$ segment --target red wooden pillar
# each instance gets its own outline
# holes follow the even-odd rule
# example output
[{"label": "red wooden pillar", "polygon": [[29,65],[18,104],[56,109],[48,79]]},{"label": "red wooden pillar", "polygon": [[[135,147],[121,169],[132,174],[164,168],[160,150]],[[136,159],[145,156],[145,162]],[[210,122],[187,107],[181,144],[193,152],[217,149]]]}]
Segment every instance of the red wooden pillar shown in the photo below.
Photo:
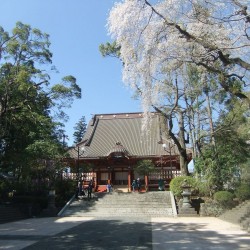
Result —
[{"label": "red wooden pillar", "polygon": [[112,184],[113,182],[113,174],[112,170],[109,170],[108,175],[107,185],[108,184]]},{"label": "red wooden pillar", "polygon": [[128,173],[128,192],[131,192],[131,170],[129,170]]},{"label": "red wooden pillar", "polygon": [[94,183],[94,190],[97,191],[97,181],[96,174],[93,170],[92,172],[92,180]]},{"label": "red wooden pillar", "polygon": [[148,175],[145,175],[145,190],[147,193],[148,189]]},{"label": "red wooden pillar", "polygon": [[[94,180],[94,190],[97,191],[98,189],[99,177],[99,173],[96,169],[96,171],[92,173],[92,177],[96,180]],[[95,178],[94,177],[95,175]]]}]

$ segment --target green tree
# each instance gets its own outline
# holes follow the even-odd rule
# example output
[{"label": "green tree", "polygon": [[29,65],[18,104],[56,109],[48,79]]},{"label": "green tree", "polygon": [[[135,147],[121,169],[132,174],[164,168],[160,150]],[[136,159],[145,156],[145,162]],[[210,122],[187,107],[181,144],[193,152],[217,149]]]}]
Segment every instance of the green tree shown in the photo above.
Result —
[{"label": "green tree", "polygon": [[20,177],[27,176],[30,170],[42,162],[47,166],[44,162],[49,160],[58,162],[62,154],[62,150],[58,132],[62,127],[62,121],[68,119],[64,108],[69,108],[74,99],[81,97],[81,88],[77,85],[75,77],[71,76],[64,77],[60,83],[55,84],[51,84],[49,72],[52,70],[47,66],[52,64],[52,54],[49,49],[50,45],[49,36],[37,29],[32,28],[28,25],[18,22],[10,34],[0,27],[0,167],[1,171],[11,171]]},{"label": "green tree", "polygon": [[134,171],[141,175],[147,175],[152,172],[155,171],[155,166],[152,161],[153,160],[142,160],[137,163],[135,169],[134,167]]},{"label": "green tree", "polygon": [[81,117],[79,121],[78,121],[74,127],[75,131],[73,134],[74,139],[74,143],[79,143],[82,139],[86,131],[87,126],[85,118],[85,116],[84,116],[82,117]]},{"label": "green tree", "polygon": [[120,49],[121,47],[117,45],[117,44],[115,41],[111,43],[107,42],[105,43],[107,44],[102,44],[99,46],[99,50],[102,56],[105,57],[109,56],[119,58],[120,60]]},{"label": "green tree", "polygon": [[211,188],[217,191],[222,190],[227,187],[228,189],[233,188],[240,178],[242,170],[241,169],[241,164],[244,164],[250,158],[249,134],[250,124],[248,115],[248,107],[245,103],[234,98],[229,100],[227,104],[227,110],[220,114],[220,118],[215,126],[215,137],[216,145],[208,144],[210,143],[204,144],[202,151],[202,156],[195,160],[195,167],[197,172],[203,176],[209,184]]}]

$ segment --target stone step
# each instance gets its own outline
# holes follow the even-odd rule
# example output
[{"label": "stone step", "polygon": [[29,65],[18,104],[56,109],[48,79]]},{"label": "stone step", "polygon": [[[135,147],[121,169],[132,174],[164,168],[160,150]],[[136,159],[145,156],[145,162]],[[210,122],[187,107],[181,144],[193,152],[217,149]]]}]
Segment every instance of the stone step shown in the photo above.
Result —
[{"label": "stone step", "polygon": [[245,218],[240,224],[243,229],[246,230],[249,228],[250,224],[250,216],[249,218]]},{"label": "stone step", "polygon": [[153,200],[135,200],[131,199],[127,200],[112,199],[108,200],[106,199],[104,200],[98,200],[99,202],[104,204],[105,203],[118,203],[116,202],[121,203],[119,202],[124,203],[130,203],[128,202],[136,204],[145,203],[168,203],[172,201],[170,200],[165,199]]},{"label": "stone step", "polygon": [[172,209],[172,207],[168,205],[169,206],[150,206],[152,207],[147,206],[143,206],[143,208],[138,207],[134,206],[121,206],[117,205],[115,206],[94,206],[90,207],[86,206],[81,206],[71,207],[71,209],[77,210],[81,209],[82,210],[94,210],[92,209],[99,210],[110,210],[110,211],[114,210],[116,211],[120,209],[121,210],[125,208],[128,210],[134,211],[139,210],[145,209],[146,210],[150,209],[157,210]]},{"label": "stone step", "polygon": [[130,217],[141,216],[139,217],[147,216],[160,217],[164,217],[173,216],[172,210],[170,209],[163,211],[132,211],[134,212],[126,211],[120,211],[117,213],[112,212],[108,211],[87,211],[89,212],[76,211],[74,214],[70,213],[65,213],[64,217],[65,216],[69,216],[84,217],[89,217],[93,216],[96,217],[100,217],[105,216],[103,217],[110,216],[108,217],[119,216]]},{"label": "stone step", "polygon": [[[166,199],[166,200],[161,199],[157,200],[134,200],[130,199],[129,202],[132,203],[140,204],[141,203],[167,203],[172,201]],[[105,203],[116,203],[118,202],[121,203],[119,202],[124,203],[128,203],[128,201],[126,200],[118,200],[113,199],[109,200],[99,200],[99,202],[104,204]]]},{"label": "stone step", "polygon": [[75,217],[110,217],[121,217],[132,218],[137,217],[135,218],[148,217],[172,217],[175,216],[171,213],[158,214],[154,214],[136,213],[130,213],[132,214],[124,213],[115,214],[103,213],[91,213],[83,214],[79,213],[77,214],[71,215],[66,215],[64,216]]},{"label": "stone step", "polygon": [[164,199],[168,200],[169,198],[169,197],[165,195],[166,196],[147,196],[146,194],[140,195],[128,195],[120,196],[122,195],[108,194],[110,195],[103,196],[99,196],[95,195],[94,197],[98,199],[101,199],[106,200],[104,199],[113,200],[111,199],[122,200],[127,199],[134,200],[138,200],[142,201],[149,200],[159,200]]},{"label": "stone step", "polygon": [[234,213],[236,212],[241,214],[250,213],[250,208],[246,207],[248,208],[244,207],[240,207],[242,208],[238,208],[231,211]]},{"label": "stone step", "polygon": [[242,203],[238,206],[226,212],[219,217],[220,218],[224,220],[228,221],[232,223],[239,224],[243,229],[248,231],[250,228],[250,202],[249,200]]},{"label": "stone step", "polygon": [[80,204],[81,203],[75,204],[73,203],[71,206],[72,210],[73,208],[76,209],[97,209],[95,208],[102,209],[121,209],[125,208],[134,210],[135,209],[155,209],[153,210],[159,209],[172,208],[171,204],[141,204],[138,206],[139,205],[129,204],[117,204],[111,205],[105,204],[105,205],[97,203],[88,204],[90,203]]},{"label": "stone step", "polygon": [[135,216],[141,217],[142,216],[173,216],[173,211],[169,192],[149,192],[145,193],[129,193],[123,194],[119,193],[103,194],[95,193],[92,199],[88,201],[84,196],[82,200],[77,200],[70,204],[68,208],[63,214],[63,216],[93,216],[97,217],[114,216],[126,216],[130,217]]},{"label": "stone step", "polygon": [[80,211],[91,212],[89,211],[96,212],[102,212],[117,213],[125,212],[132,213],[137,212],[154,213],[163,213],[167,211],[173,209],[171,208],[167,208],[157,209],[145,207],[141,208],[133,209],[135,208],[103,208],[95,207],[87,210],[80,209],[73,209],[70,211]]},{"label": "stone step", "polygon": [[162,214],[169,211],[171,211],[173,210],[169,208],[157,210],[153,209],[152,210],[148,209],[135,209],[137,210],[130,209],[124,208],[126,209],[99,209],[81,210],[72,210],[68,212],[78,212],[85,213],[94,212],[99,213],[97,212],[103,213],[107,213],[111,214],[116,213],[145,213],[154,214],[158,214],[162,213]]}]

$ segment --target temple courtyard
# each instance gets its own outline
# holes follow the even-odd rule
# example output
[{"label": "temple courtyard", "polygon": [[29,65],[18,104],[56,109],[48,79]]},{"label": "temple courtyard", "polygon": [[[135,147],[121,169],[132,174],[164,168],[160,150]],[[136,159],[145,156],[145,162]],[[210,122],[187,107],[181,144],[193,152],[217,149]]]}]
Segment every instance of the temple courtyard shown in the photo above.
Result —
[{"label": "temple courtyard", "polygon": [[134,217],[128,218],[119,217],[115,218],[108,217],[104,218],[92,217],[50,217],[48,218],[34,218],[3,224],[0,225],[0,249],[18,250],[19,249],[32,249],[36,250],[43,249],[85,249],[106,250],[145,249],[159,250],[184,249],[215,249],[224,250],[250,249],[250,234],[241,230],[239,226],[213,217],[164,217],[158,218],[148,217],[138,218]]}]

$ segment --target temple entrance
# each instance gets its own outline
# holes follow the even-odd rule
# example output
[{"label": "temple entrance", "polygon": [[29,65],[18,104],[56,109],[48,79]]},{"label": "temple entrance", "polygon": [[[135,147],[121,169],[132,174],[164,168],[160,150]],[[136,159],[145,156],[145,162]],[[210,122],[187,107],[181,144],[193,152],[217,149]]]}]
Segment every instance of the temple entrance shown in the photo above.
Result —
[{"label": "temple entrance", "polygon": [[108,172],[101,172],[100,175],[100,179],[98,184],[101,185],[106,185],[108,181],[109,179],[110,181],[110,173]]},{"label": "temple entrance", "polygon": [[115,191],[116,190],[122,190],[122,192],[126,192],[129,190],[129,186],[131,185],[130,179],[130,175],[129,171],[122,170],[122,169],[114,171],[113,169],[107,171],[99,172],[97,182],[98,190],[102,191],[106,191],[107,185],[108,183],[112,185]]},{"label": "temple entrance", "polygon": [[128,173],[127,171],[125,172],[115,172],[114,180],[112,182],[113,185],[128,185]]}]

